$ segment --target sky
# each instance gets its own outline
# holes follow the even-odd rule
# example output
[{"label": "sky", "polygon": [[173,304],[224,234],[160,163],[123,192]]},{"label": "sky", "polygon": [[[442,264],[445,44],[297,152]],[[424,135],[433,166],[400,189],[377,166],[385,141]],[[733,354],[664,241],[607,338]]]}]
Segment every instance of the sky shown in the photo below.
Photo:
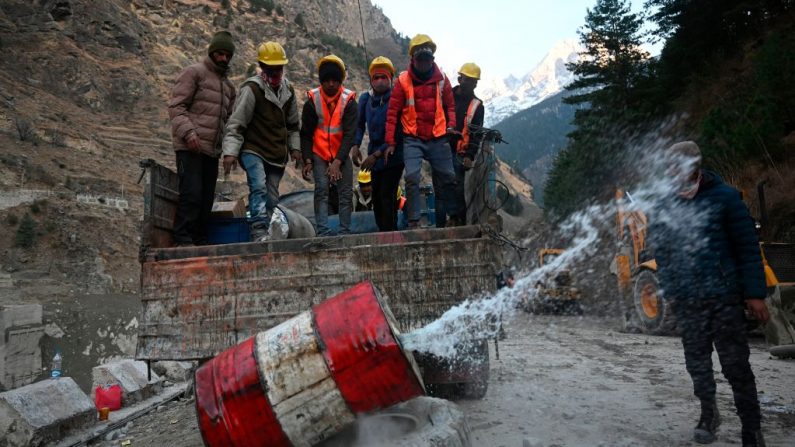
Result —
[{"label": "sky", "polygon": [[[433,0],[371,0],[382,9],[396,30],[410,37],[418,33],[428,34],[437,44],[436,62],[447,72],[455,72],[463,62],[475,62],[481,67],[484,77],[504,78],[511,74],[520,77],[534,68],[555,43],[568,38],[577,39],[577,29],[583,25],[587,8],[594,7],[595,0]],[[632,8],[636,11],[641,9],[643,0],[632,0]]]}]

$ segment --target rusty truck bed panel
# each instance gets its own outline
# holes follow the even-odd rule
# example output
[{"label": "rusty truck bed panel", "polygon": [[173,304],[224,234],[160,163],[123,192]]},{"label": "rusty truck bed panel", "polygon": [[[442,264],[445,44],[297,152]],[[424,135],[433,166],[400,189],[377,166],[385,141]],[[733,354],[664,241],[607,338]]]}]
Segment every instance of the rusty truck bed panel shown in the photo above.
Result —
[{"label": "rusty truck bed panel", "polygon": [[438,229],[430,229],[362,234],[333,237],[302,239],[290,239],[273,241],[261,243],[239,243],[209,246],[166,248],[151,248],[146,251],[144,262],[171,260],[197,257],[260,254],[276,252],[288,252],[321,251],[329,249],[357,247],[367,245],[400,244],[440,240],[465,239],[479,238],[483,236],[483,232],[479,225]]},{"label": "rusty truck bed panel", "polygon": [[342,291],[365,279],[371,279],[382,291],[403,331],[418,326],[436,318],[458,301],[479,292],[495,290],[494,243],[488,238],[474,238],[360,246],[312,251],[194,257],[155,262],[145,262],[142,266],[142,319],[139,327],[137,359],[193,359],[210,357],[260,331],[271,327],[307,309],[326,298]]}]

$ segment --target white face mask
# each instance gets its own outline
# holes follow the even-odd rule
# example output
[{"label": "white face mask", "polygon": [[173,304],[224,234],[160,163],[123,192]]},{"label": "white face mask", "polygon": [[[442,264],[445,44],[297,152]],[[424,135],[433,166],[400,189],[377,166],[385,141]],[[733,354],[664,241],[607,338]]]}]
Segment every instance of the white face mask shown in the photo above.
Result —
[{"label": "white face mask", "polygon": [[701,170],[699,170],[696,177],[689,179],[688,183],[685,183],[678,193],[679,196],[685,199],[690,200],[694,198],[697,193],[699,189],[700,183],[702,179],[702,175]]}]

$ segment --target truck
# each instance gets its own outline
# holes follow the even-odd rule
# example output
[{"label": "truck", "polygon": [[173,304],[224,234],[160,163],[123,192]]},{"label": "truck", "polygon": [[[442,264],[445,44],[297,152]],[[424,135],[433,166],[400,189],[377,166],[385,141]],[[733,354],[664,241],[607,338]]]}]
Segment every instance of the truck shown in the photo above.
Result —
[{"label": "truck", "polygon": [[[402,332],[407,332],[433,321],[454,305],[473,295],[495,292],[501,253],[491,230],[479,225],[336,236],[233,243],[190,247],[174,247],[172,229],[178,195],[178,177],[173,171],[150,159],[141,162],[144,185],[144,206],[139,257],[141,266],[140,287],[141,310],[138,331],[136,358],[147,362],[165,360],[206,360],[231,347],[308,309],[312,306],[368,278],[378,287],[395,316]],[[485,394],[488,382],[489,352],[485,341],[461,356],[467,360],[448,362],[424,356],[426,360],[420,367],[426,384],[461,384],[468,396],[479,397]]]}]

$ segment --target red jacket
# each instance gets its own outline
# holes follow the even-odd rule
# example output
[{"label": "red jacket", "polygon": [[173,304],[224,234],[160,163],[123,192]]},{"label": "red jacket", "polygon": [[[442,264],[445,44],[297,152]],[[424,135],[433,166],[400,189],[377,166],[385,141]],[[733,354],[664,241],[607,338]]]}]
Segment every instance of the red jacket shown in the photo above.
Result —
[{"label": "red jacket", "polygon": [[[429,140],[433,138],[437,89],[438,82],[444,77],[445,81],[442,94],[442,101],[446,112],[447,128],[454,128],[456,124],[455,119],[455,103],[451,85],[449,80],[434,63],[433,73],[429,79],[424,81],[417,78],[409,65],[408,70],[413,81],[415,100],[415,106],[417,113],[417,137],[423,140]],[[399,83],[395,83],[391,96],[387,113],[386,132],[385,142],[389,145],[395,145],[395,131],[400,119],[400,115],[404,107],[405,99],[405,94]]]}]

